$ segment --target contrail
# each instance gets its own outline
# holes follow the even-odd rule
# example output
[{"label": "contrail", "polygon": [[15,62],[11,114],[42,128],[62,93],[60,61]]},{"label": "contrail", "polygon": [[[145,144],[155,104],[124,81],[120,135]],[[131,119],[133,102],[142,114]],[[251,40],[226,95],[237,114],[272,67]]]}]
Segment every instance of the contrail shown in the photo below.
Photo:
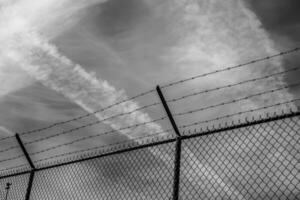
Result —
[{"label": "contrail", "polygon": [[0,126],[0,132],[3,132],[10,136],[13,136],[14,135],[13,131],[10,130],[3,126]]},{"label": "contrail", "polygon": [[[0,41],[3,45],[1,54],[1,58],[12,61],[17,64],[34,79],[39,81],[46,86],[62,94],[79,105],[87,111],[92,112],[100,109],[115,102],[127,98],[123,91],[118,91],[106,81],[98,78],[84,70],[81,66],[74,63],[64,56],[60,54],[54,45],[47,40],[48,36],[40,34],[40,30],[56,22],[57,19],[52,19],[45,25],[38,19],[39,15],[33,15],[28,16],[29,23],[24,16],[18,14],[19,10],[22,14],[22,9],[26,8],[34,13],[35,10],[44,11],[51,16],[52,9],[57,7],[53,6],[56,1],[50,0],[39,3],[35,2],[31,8],[31,0],[26,0],[16,6],[8,9],[5,13],[6,18],[0,21],[0,27],[7,27],[6,32],[0,33]],[[201,163],[195,155],[186,147],[184,147],[186,154],[182,157],[187,157],[186,161],[189,169],[194,169],[192,176],[184,168],[182,172],[184,178],[198,188],[200,180],[204,177],[215,182],[221,188],[233,199],[244,199],[240,192],[223,181],[212,168],[205,164]],[[125,126],[146,122],[151,120],[150,116],[146,113],[138,111],[130,115],[124,116],[111,120],[103,121],[114,129],[119,129]],[[121,130],[119,133],[125,135],[134,140],[141,133],[147,133],[150,135],[163,130],[158,123],[151,123],[137,128],[133,130]],[[128,112],[139,107],[135,101],[130,101],[118,106],[104,112],[95,114],[99,120],[121,113]],[[186,46],[181,49],[177,48],[179,53],[186,51],[190,54],[180,54],[183,60],[194,59],[198,62],[196,58],[191,59],[191,55],[195,55],[202,49],[197,49],[196,54],[191,54],[195,49],[194,42],[189,38],[182,42]],[[166,165],[172,168],[171,155],[167,155],[155,148],[149,151],[157,157],[163,160]],[[81,0],[79,6],[71,8],[70,14],[76,12],[86,5]],[[197,11],[197,7],[189,6],[188,11]],[[70,1],[62,1],[61,6]],[[207,52],[207,60],[210,56],[210,52]],[[232,56],[224,56],[230,60]],[[61,19],[61,14],[56,16]],[[211,44],[215,41],[211,38]],[[198,16],[191,16],[196,19]],[[211,27],[202,27],[208,29]],[[186,47],[189,47],[188,52]],[[216,47],[212,52],[219,47]],[[224,61],[218,58],[217,60]],[[72,4],[78,4],[73,2]],[[209,23],[205,25],[209,26]]]},{"label": "contrail", "polygon": [[[92,112],[119,100],[127,98],[123,92],[119,92],[106,81],[101,80],[88,73],[79,65],[73,63],[65,57],[59,54],[55,47],[51,45],[46,41],[41,38],[38,34],[32,32],[17,38],[17,44],[23,44],[17,48],[22,50],[22,52],[28,52],[30,53],[25,53],[24,58],[30,58],[30,64],[25,60],[20,60],[23,65],[21,65],[22,69],[48,87],[63,94],[70,99],[75,102],[89,112]],[[102,122],[109,125],[114,129],[118,129],[125,126],[146,122],[151,120],[148,114],[138,111],[130,115],[124,116],[117,119]],[[154,134],[163,130],[157,123],[151,123],[144,126],[138,127],[133,130],[121,130],[120,133],[127,136],[133,140],[141,133]],[[97,113],[96,117],[100,120],[119,113],[128,112],[139,107],[137,103],[130,101],[102,113]],[[226,185],[218,175],[212,171],[209,172],[214,174],[206,177],[214,180],[229,196],[233,196],[233,194],[238,194],[239,198],[237,199],[242,199],[238,191]],[[153,154],[160,158],[171,168],[173,163],[169,161],[170,155],[165,155],[163,152],[155,150],[148,150]],[[187,180],[196,184],[200,177],[201,173],[201,169],[197,169],[195,175],[191,176],[185,171],[183,171],[183,175]],[[189,168],[194,168],[193,166],[201,162],[189,151],[188,159],[187,160]],[[19,40],[24,38],[25,38],[24,42]]]}]

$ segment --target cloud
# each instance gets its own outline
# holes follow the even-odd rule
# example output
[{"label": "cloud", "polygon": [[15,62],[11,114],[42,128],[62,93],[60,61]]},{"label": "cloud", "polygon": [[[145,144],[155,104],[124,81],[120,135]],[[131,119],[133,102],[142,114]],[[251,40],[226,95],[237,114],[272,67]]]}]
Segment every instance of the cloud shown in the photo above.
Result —
[{"label": "cloud", "polygon": [[[122,5],[118,0],[112,2],[90,8],[82,21],[66,34],[57,38],[54,42],[64,54],[74,61],[78,62],[88,70],[94,71],[104,77],[109,77],[110,83],[119,88],[124,88],[128,94],[134,94],[135,89],[150,88],[159,83],[183,78],[219,69],[226,66],[230,66],[257,58],[277,53],[274,43],[267,32],[261,27],[261,23],[254,13],[250,10],[240,1],[229,1],[221,4],[217,1],[177,1],[177,5],[171,1],[156,1],[156,3],[144,1],[135,4],[129,9],[124,8],[122,12],[122,19],[113,15],[115,8]],[[221,73],[215,76],[196,80],[185,87],[168,90],[168,96],[179,96],[187,90],[205,89],[216,86],[233,83],[248,78],[261,76],[262,74],[273,73],[284,69],[281,59],[273,59],[273,60],[247,67],[240,71],[232,71],[228,73]],[[231,98],[244,94],[245,89],[249,94],[276,86],[281,86],[286,84],[283,77],[278,76],[259,83],[252,88],[251,84],[229,91],[225,98]],[[255,107],[281,99],[288,99],[292,97],[289,93],[284,91],[273,95],[249,100],[242,104],[243,108]],[[224,93],[219,93],[214,96],[209,94],[193,100],[192,102],[202,102],[206,104],[211,103],[222,96],[224,99]],[[109,28],[117,26],[121,22],[123,28],[115,33]],[[130,12],[134,8],[138,10],[147,10],[143,18],[139,12]],[[178,108],[187,109],[182,103]],[[210,115],[217,115],[221,112]],[[106,12],[101,12],[103,8]]]},{"label": "cloud", "polygon": [[0,132],[4,132],[6,135],[13,136],[14,134],[12,131],[7,129],[6,127],[0,126]]},{"label": "cloud", "polygon": [[[65,31],[64,28],[74,24],[74,16],[84,7],[90,5],[81,1],[77,3],[69,1],[63,1],[57,4],[54,0],[45,2],[24,0],[8,8],[3,12],[0,26],[7,27],[8,31],[1,33],[0,39],[5,49],[1,59],[8,60],[17,65],[35,80],[52,89],[62,94],[89,112],[95,111],[113,103],[127,98],[126,92],[117,89],[107,81],[99,78],[91,73],[87,72],[81,65],[76,64],[61,53],[50,41]],[[276,52],[271,41],[263,29],[259,27],[260,23],[253,13],[248,10],[238,1],[231,0],[224,2],[214,1],[174,1],[171,8],[166,10],[166,13],[171,12],[176,13],[169,30],[172,37],[178,39],[176,43],[169,45],[161,55],[163,62],[169,64],[164,67],[175,72],[178,78],[218,69],[224,65],[236,64],[250,57],[260,57],[264,54],[271,54]],[[193,82],[187,86],[193,88],[197,85],[204,87],[210,85],[214,86],[218,83],[230,83],[252,75],[258,75],[271,71],[278,71],[282,69],[280,60],[274,60],[265,66],[248,69],[243,74],[235,73],[219,75],[210,79]],[[151,120],[150,114],[139,111],[131,115],[105,121],[105,123],[115,129]],[[119,132],[133,139],[141,134],[153,134],[163,129],[158,123],[151,123],[146,126],[142,126],[132,130],[123,130]],[[116,114],[130,111],[139,107],[138,102],[130,101],[95,116],[100,120]],[[242,107],[250,107],[262,105],[275,99],[283,99],[291,97],[288,92],[276,94],[273,98],[258,99],[254,101],[248,101],[236,108],[232,107],[226,108],[230,110],[238,110]],[[108,44],[108,49],[114,51],[114,55],[119,55],[124,63],[134,57],[135,53],[142,49],[138,44],[128,52],[121,48],[126,52],[117,51],[115,46]],[[230,195],[235,195],[239,200],[243,198],[237,190],[228,186],[213,172],[208,178],[212,179]],[[274,83],[281,85],[285,84],[282,79],[275,79],[256,87],[264,90]],[[137,40],[127,37],[117,40],[121,43],[125,41],[128,46],[133,41],[142,41],[151,36]],[[155,155],[160,156],[166,164],[169,160],[168,156],[155,151],[150,152]],[[190,152],[190,167],[199,160]],[[211,102],[211,99],[219,99],[212,96],[201,99],[203,103]],[[191,178],[191,182],[196,181],[201,172],[199,171]],[[239,89],[238,94],[248,89],[249,93],[254,90],[250,87]],[[232,94],[223,95],[223,99],[232,98]],[[141,28],[139,34],[144,34],[147,29]],[[66,19],[71,19],[65,24],[59,24]],[[218,110],[212,114],[220,114],[223,110]],[[204,116],[202,114],[194,117],[194,120]],[[151,46],[150,51],[155,51],[155,47]],[[64,29],[54,29],[58,25]],[[51,16],[44,22],[45,16]],[[143,43],[146,47],[150,42]],[[179,109],[186,109],[186,107],[179,107]],[[169,78],[174,74],[170,73]]]},{"label": "cloud", "polygon": [[[2,96],[32,84],[35,80],[29,77],[19,66],[14,60],[7,58],[7,54],[11,56],[17,52],[11,52],[11,47],[7,40],[16,33],[32,30],[36,30],[43,34],[47,35],[48,38],[53,38],[72,26],[72,25],[80,15],[78,12],[87,5],[93,5],[91,4],[102,2],[101,0],[93,0],[88,3],[84,1],[79,1],[75,5],[68,0],[63,0],[58,3],[54,0],[38,1],[33,1],[24,0],[20,1],[0,1],[1,11],[0,16],[1,14],[0,26],[6,29],[1,29],[0,36],[0,40],[3,45],[3,49],[0,53],[1,62],[0,65],[1,91],[0,95]],[[47,18],[43,17],[47,15]]]},{"label": "cloud", "polygon": [[[284,1],[276,0],[263,0],[259,1],[247,0],[247,5],[257,16],[261,22],[263,27],[268,33],[274,42],[274,43],[278,49],[284,49],[293,48],[300,45],[299,35],[300,33],[300,24],[299,19],[300,15],[298,11],[299,5],[299,1],[295,0],[288,0]],[[296,54],[292,56],[290,56],[283,60],[283,66],[287,68],[291,66],[299,66],[300,61]],[[287,74],[285,81],[289,83],[292,83],[298,80],[299,75],[300,76],[299,70],[298,72]],[[294,95],[298,97],[300,96],[300,92],[299,88],[295,88],[290,90]],[[299,107],[299,101],[298,104]]]}]

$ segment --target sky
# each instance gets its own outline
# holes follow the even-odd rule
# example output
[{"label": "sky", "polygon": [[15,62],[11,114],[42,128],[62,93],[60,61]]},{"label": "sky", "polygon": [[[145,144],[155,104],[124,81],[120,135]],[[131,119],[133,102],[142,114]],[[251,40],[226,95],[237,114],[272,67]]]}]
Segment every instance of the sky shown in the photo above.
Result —
[{"label": "sky", "polygon": [[[299,30],[300,32],[299,23],[300,17],[299,12],[295,11],[300,7],[299,1],[295,0],[281,1],[277,0],[273,1],[269,0],[258,1],[252,0],[248,1],[249,6],[255,13],[259,19],[262,24],[262,26],[268,33],[276,46],[277,49],[281,50],[286,48],[290,48],[294,46],[299,46],[300,41],[299,36]],[[284,60],[286,65],[299,65],[299,59],[297,59],[296,54],[295,55]],[[296,80],[299,76],[299,72],[297,73],[291,73],[286,76],[286,81],[291,81]],[[299,96],[299,88],[297,89],[295,88],[292,92]]]},{"label": "sky", "polygon": [[[53,0],[0,0],[0,41],[2,45],[0,56],[0,133],[2,137],[43,127],[53,123],[70,119],[102,108],[116,102],[173,81],[235,65],[300,46],[299,37],[299,2],[295,0],[230,0],[226,1],[216,0],[95,0],[88,1]],[[296,53],[282,58],[278,58],[241,69],[217,74],[199,79],[174,87],[163,89],[166,98],[171,99],[195,92],[287,70],[298,65],[300,61]],[[196,97],[170,104],[173,113],[179,113],[268,90],[296,83],[300,74],[298,71],[259,82]],[[118,129],[165,116],[164,108],[160,105],[129,115],[106,121],[98,125],[28,146],[30,153],[59,144],[65,143],[81,137]],[[236,112],[289,100],[300,96],[300,91],[298,87],[247,100],[240,103],[176,118],[179,126]],[[171,128],[167,119],[162,121],[133,129],[128,129],[92,139],[33,156],[35,160],[62,153],[95,146],[100,146],[155,133]],[[155,92],[149,95],[129,102],[87,118],[24,137],[23,141],[28,142],[98,120],[104,119],[119,113],[126,112],[160,100]],[[10,163],[0,163],[1,169],[25,162],[21,159]],[[12,150],[2,158],[18,155],[19,150]],[[13,140],[0,145],[6,148],[15,143]],[[297,105],[289,104],[286,108],[296,109]]]}]

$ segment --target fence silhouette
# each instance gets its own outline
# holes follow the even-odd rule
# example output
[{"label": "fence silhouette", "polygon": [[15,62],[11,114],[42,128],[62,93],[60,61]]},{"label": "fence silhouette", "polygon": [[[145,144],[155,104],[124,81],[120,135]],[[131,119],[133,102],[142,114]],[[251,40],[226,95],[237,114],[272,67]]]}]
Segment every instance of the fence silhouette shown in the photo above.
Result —
[{"label": "fence silhouette", "polygon": [[[291,99],[237,112],[193,122],[185,123],[179,125],[175,122],[174,117],[184,116],[214,108],[220,107],[283,90],[299,86],[299,83],[274,88],[258,92],[245,96],[194,109],[175,112],[170,111],[169,104],[195,96],[247,84],[292,72],[300,69],[294,68],[206,90],[195,92],[171,99],[165,99],[162,90],[182,83],[224,71],[228,71],[294,52],[300,49],[299,48],[242,64],[171,83],[118,102],[100,110],[65,121],[0,139],[0,143],[9,140],[16,140],[17,144],[0,150],[2,154],[15,150],[19,150],[18,155],[0,160],[0,164],[25,159],[25,163],[1,169],[0,174],[0,200],[17,200],[94,199],[139,199],[154,200],[230,199],[300,199],[299,180],[299,136],[300,124],[299,117],[300,113],[297,109],[262,115],[261,112],[267,113],[269,107],[278,110],[283,106],[287,106],[300,100]],[[72,134],[79,130],[116,118],[125,116],[160,104],[167,115],[151,120],[94,135],[84,136],[68,142],[28,152],[27,146],[68,134]],[[124,130],[129,130],[149,124],[164,121],[170,123],[172,128],[134,138],[130,140],[126,139],[112,144],[52,155],[37,159],[31,158],[75,143]],[[83,119],[153,92],[157,92],[160,101],[136,108],[130,111],[119,113],[100,120],[86,123],[82,126],[71,128],[46,136],[42,136],[29,140],[24,137],[51,129],[58,126]],[[202,124],[208,124],[205,129],[196,130],[191,132],[182,130]],[[249,118],[255,111],[261,114]],[[232,120],[230,123],[224,119]]]},{"label": "fence silhouette", "polygon": [[188,134],[175,138],[171,138],[141,145],[133,144],[128,148],[123,148],[107,153],[46,167],[35,169],[33,181],[31,181],[31,171],[20,172],[0,177],[0,199],[4,199],[6,194],[5,188],[7,183],[12,183],[7,199],[26,199],[31,189],[31,199],[149,199],[173,199],[175,195],[179,195],[179,199],[299,199],[299,174],[297,166],[299,153],[299,133],[300,127],[299,112],[272,116],[253,121],[194,134]]}]

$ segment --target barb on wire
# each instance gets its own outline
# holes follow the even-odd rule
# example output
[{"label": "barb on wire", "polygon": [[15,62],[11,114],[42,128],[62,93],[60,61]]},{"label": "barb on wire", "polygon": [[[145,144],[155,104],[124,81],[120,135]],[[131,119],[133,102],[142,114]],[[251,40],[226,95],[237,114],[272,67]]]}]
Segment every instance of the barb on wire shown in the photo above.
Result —
[{"label": "barb on wire", "polygon": [[249,65],[261,62],[267,60],[277,57],[289,54],[300,50],[300,47],[298,47],[293,49],[281,52],[280,53],[269,56],[262,58],[257,59],[241,64],[230,67],[228,67],[210,72],[198,75],[188,78],[173,82],[162,86],[161,88],[165,88],[173,86],[179,84],[196,79],[214,74],[226,71],[228,71],[239,68]]},{"label": "barb on wire", "polygon": [[195,126],[201,124],[217,121],[221,120],[222,119],[228,119],[228,118],[240,115],[247,113],[251,113],[262,110],[268,109],[274,107],[280,106],[282,105],[286,105],[290,103],[294,103],[295,102],[300,101],[300,98],[296,99],[290,100],[289,101],[281,102],[274,104],[257,108],[248,110],[235,113],[222,116],[208,120],[205,120],[192,123],[180,126],[178,127],[181,128],[185,128]]},{"label": "barb on wire", "polygon": [[0,163],[9,161],[18,159],[19,158],[23,157],[23,155],[20,155],[13,157],[1,160],[0,159]]},{"label": "barb on wire", "polygon": [[37,152],[32,153],[29,155],[36,155],[42,153],[59,148],[65,146],[69,145],[82,141],[93,138],[105,135],[112,133],[116,133],[116,132],[128,129],[135,128],[139,126],[145,125],[147,124],[154,123],[165,119],[168,117],[161,117],[161,118],[153,120],[146,122],[133,125],[118,129],[109,131],[102,133],[94,135],[86,136],[70,142],[54,146]]},{"label": "barb on wire", "polygon": [[21,164],[21,165],[10,167],[2,169],[0,169],[0,171],[1,173],[5,171],[9,171],[20,168],[20,167],[29,166],[26,164]]},{"label": "barb on wire", "polygon": [[195,96],[202,94],[205,94],[210,92],[217,91],[223,89],[230,88],[232,87],[241,85],[254,82],[261,80],[267,79],[272,77],[288,73],[289,72],[293,72],[299,70],[300,70],[300,68],[298,67],[297,67],[284,71],[272,74],[261,77],[256,78],[252,79],[250,79],[236,83],[218,87],[201,91],[193,93],[176,98],[174,98],[166,101],[169,103],[171,103],[186,99],[187,98]]},{"label": "barb on wire", "polygon": [[3,141],[8,140],[6,139],[14,138],[14,136],[9,136],[1,138],[0,137],[0,142]]},{"label": "barb on wire", "polygon": [[221,106],[222,106],[226,105],[231,104],[242,101],[255,97],[260,96],[267,94],[276,92],[282,90],[290,88],[299,86],[300,84],[300,83],[295,84],[289,85],[283,87],[270,90],[258,93],[244,97],[221,103],[205,107],[200,108],[193,110],[188,111],[174,114],[174,116],[181,116],[198,112],[214,108]]},{"label": "barb on wire", "polygon": [[140,110],[150,107],[155,106],[161,104],[158,102],[156,103],[155,103],[141,107],[125,113],[121,113],[104,119],[95,121],[96,122],[89,123],[85,125],[78,127],[74,128],[49,136],[38,139],[28,142],[25,143],[25,145],[27,145],[38,142],[46,140],[52,138],[56,137],[70,133],[72,133],[81,129],[82,129],[96,125],[108,120],[109,120],[126,115],[128,115]]},{"label": "barb on wire", "polygon": [[51,124],[51,125],[36,129],[21,133],[19,134],[22,135],[26,135],[35,133],[47,130],[57,126],[80,120],[81,119],[86,118],[90,116],[92,116],[100,112],[102,112],[120,104],[131,101],[135,99],[146,95],[152,93],[156,91],[153,89],[139,94],[135,96],[129,98],[115,103],[108,106],[99,110],[93,111],[95,112],[87,113],[87,114],[76,117],[69,120],[59,122]]},{"label": "barb on wire", "polygon": [[86,149],[75,151],[62,154],[60,154],[45,158],[34,161],[34,163],[38,163],[49,160],[56,158],[72,155],[76,154],[80,154],[80,153],[93,151],[101,149],[106,149],[112,146],[118,146],[118,145],[130,143],[137,142],[137,140],[139,140],[147,138],[153,138],[153,136],[161,135],[167,133],[171,132],[172,130],[173,129],[169,129],[165,131],[162,131],[149,135],[138,137],[128,140],[122,140],[122,141],[110,144]]},{"label": "barb on wire", "polygon": [[13,146],[9,147],[0,151],[0,153],[2,153],[15,149],[19,147],[20,146]]},{"label": "barb on wire", "polygon": [[[97,113],[102,112],[113,107],[121,104],[149,94],[155,92],[155,88],[151,90],[147,91],[139,94],[135,96],[129,98],[108,106],[99,110],[94,111],[94,112],[79,116],[80,117],[73,118],[69,120],[58,122],[42,128],[36,129],[21,133],[19,134],[22,135],[31,134],[47,130],[57,126],[79,120],[96,114]],[[185,79],[178,81],[170,83],[161,87],[162,88],[164,88],[179,84],[187,81],[206,76],[224,71],[230,70],[244,66],[252,64],[266,60],[276,57],[281,56],[295,52],[300,50],[300,48],[298,47],[293,49],[286,51],[270,56],[250,61],[250,62],[245,63],[230,67],[222,69],[207,73],[199,75]],[[7,138],[2,138],[4,139],[0,139],[0,141],[5,139]]]}]

